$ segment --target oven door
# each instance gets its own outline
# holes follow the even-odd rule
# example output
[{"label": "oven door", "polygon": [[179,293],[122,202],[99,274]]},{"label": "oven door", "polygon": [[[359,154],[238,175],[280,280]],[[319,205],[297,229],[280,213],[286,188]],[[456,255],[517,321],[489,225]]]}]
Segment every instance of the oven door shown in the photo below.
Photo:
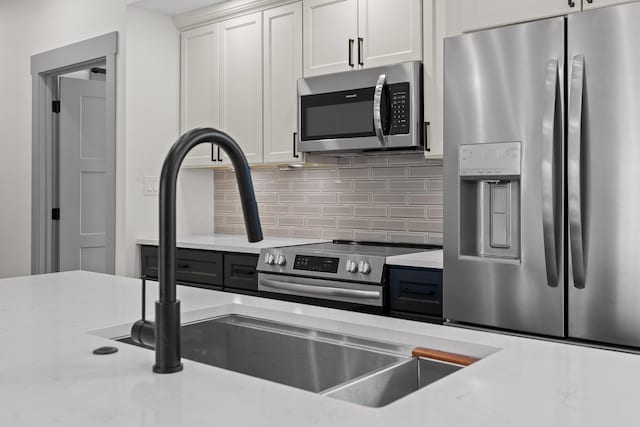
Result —
[{"label": "oven door", "polygon": [[386,309],[386,297],[383,286],[379,285],[308,278],[304,277],[259,273],[258,288],[260,296],[327,307],[374,313],[384,313]]}]

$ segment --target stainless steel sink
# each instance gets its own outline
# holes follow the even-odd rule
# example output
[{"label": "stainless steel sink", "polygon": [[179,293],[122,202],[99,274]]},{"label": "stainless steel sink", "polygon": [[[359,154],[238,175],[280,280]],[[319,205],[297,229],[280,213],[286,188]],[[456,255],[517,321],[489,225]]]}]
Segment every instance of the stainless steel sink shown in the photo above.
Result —
[{"label": "stainless steel sink", "polygon": [[[181,326],[182,356],[187,359],[245,374],[314,392],[319,392],[356,378],[370,372],[406,359],[407,352],[401,347],[323,331],[312,330],[276,322],[236,315],[226,316]],[[132,344],[130,337],[118,340]]]},{"label": "stainless steel sink", "polygon": [[[377,341],[325,331],[305,328],[283,323],[233,314],[181,326],[182,354],[183,358],[336,398],[367,406],[379,407],[390,403],[460,369],[460,366],[418,358],[412,358],[410,346]],[[116,340],[121,342],[135,345],[128,336]]]},{"label": "stainless steel sink", "polygon": [[419,358],[413,358],[364,376],[358,379],[326,391],[321,394],[331,397],[370,407],[380,407],[385,406],[438,380],[461,369],[461,366]]}]

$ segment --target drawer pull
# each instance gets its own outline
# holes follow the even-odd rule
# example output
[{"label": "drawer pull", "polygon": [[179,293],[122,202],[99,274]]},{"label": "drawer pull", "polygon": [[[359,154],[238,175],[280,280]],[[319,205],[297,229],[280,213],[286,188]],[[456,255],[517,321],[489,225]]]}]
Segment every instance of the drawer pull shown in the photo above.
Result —
[{"label": "drawer pull", "polygon": [[455,364],[459,365],[466,366],[470,365],[476,362],[480,359],[469,356],[446,352],[438,350],[425,348],[421,347],[417,347],[412,350],[412,356],[432,359]]},{"label": "drawer pull", "polygon": [[238,276],[251,276],[255,275],[256,271],[256,270],[250,267],[246,267],[236,266],[237,267],[233,267],[232,272],[233,270],[233,275]]},{"label": "drawer pull", "polygon": [[177,267],[179,269],[189,269],[190,267],[190,265],[188,264],[178,264]]}]

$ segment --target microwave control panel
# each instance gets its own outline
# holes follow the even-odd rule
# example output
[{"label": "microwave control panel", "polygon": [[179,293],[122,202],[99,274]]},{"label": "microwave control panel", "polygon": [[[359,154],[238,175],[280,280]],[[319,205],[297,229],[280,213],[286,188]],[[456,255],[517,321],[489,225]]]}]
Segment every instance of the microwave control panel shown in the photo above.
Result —
[{"label": "microwave control panel", "polygon": [[388,85],[390,101],[390,121],[389,134],[408,134],[410,130],[410,86],[408,82],[393,84]]}]

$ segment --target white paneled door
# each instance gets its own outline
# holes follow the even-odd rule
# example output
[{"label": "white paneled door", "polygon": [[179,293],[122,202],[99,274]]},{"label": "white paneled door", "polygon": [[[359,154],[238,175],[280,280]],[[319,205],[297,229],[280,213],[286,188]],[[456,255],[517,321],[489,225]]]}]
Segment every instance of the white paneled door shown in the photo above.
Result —
[{"label": "white paneled door", "polygon": [[408,61],[422,61],[422,0],[359,0],[358,9],[358,31],[359,35],[357,48],[358,64],[362,67],[373,67]]},{"label": "white paneled door", "polygon": [[[219,117],[219,92],[218,46],[219,42],[217,24],[213,24],[183,32],[181,36],[181,109],[180,128],[182,133],[197,127],[211,127],[218,128],[220,124]],[[212,146],[203,144],[192,149],[184,162],[184,166],[201,167],[217,165],[217,150],[212,150]]]},{"label": "white paneled door", "polygon": [[59,199],[60,213],[59,236],[59,271],[75,270],[79,269],[113,274],[115,269],[115,230],[112,205],[115,199],[115,167],[107,161],[108,155],[105,137],[105,82],[67,78],[60,78],[59,151]]},{"label": "white paneled door", "polygon": [[296,149],[297,115],[297,80],[302,77],[302,4],[298,2],[265,11],[263,15],[264,67],[264,163],[295,162],[301,161],[303,155],[298,153]]},{"label": "white paneled door", "polygon": [[309,76],[349,70],[354,69],[357,65],[358,0],[305,0],[303,4],[304,58],[304,75]]},{"label": "white paneled door", "polygon": [[[243,150],[245,155],[250,163],[262,163],[263,159],[262,98],[263,94],[262,57],[262,12],[252,14],[232,19],[219,23],[220,39],[220,128],[237,141]],[[228,157],[221,153],[222,165],[229,164]]]}]

